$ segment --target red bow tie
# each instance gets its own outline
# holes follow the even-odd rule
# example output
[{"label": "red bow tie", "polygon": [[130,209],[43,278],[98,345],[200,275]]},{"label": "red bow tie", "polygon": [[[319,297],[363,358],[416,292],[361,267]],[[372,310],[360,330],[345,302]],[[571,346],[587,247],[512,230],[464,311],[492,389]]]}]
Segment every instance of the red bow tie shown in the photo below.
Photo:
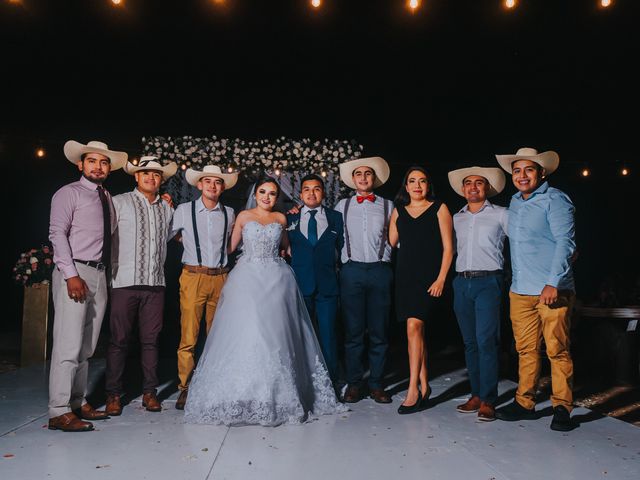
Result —
[{"label": "red bow tie", "polygon": [[374,194],[367,194],[369,195],[362,196],[358,195],[357,197],[356,195],[357,202],[360,204],[364,202],[366,200],[368,200],[374,203],[376,198]]}]

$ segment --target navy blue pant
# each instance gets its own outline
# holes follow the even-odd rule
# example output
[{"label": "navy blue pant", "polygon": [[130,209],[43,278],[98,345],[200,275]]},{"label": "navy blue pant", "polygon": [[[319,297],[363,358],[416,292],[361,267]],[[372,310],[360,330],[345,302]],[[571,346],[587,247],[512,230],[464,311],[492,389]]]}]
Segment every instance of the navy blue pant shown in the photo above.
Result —
[{"label": "navy blue pant", "polygon": [[338,368],[338,361],[336,332],[335,327],[338,304],[338,296],[326,296],[318,293],[308,296],[304,296],[304,300],[312,321],[316,315],[317,332],[320,345],[331,379],[335,382],[337,380]]},{"label": "navy blue pant", "polygon": [[389,312],[391,303],[392,269],[389,263],[380,262],[370,263],[348,262],[341,268],[340,277],[341,302],[345,335],[345,360],[346,380],[349,385],[360,385],[364,375],[363,357],[365,348],[365,331],[368,331],[369,347],[368,353],[370,373],[368,383],[370,388],[384,388],[382,383],[388,345]]},{"label": "navy blue pant", "polygon": [[456,276],[453,281],[454,297],[454,309],[464,342],[465,350],[465,357],[471,388],[471,394],[490,404],[494,404],[497,398],[499,340],[501,307],[503,288],[503,278],[501,274],[483,277],[466,279],[460,276]]}]

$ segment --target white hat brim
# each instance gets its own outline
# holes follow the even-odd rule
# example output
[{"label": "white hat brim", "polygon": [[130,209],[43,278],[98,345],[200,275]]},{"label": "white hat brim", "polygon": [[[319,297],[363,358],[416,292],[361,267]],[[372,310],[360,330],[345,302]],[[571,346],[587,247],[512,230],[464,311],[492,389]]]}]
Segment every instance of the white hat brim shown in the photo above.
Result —
[{"label": "white hat brim", "polygon": [[136,172],[143,171],[149,171],[149,170],[162,172],[163,182],[167,181],[170,178],[177,172],[178,166],[176,162],[171,162],[163,166],[136,166],[127,161],[124,167],[125,172],[133,176]]},{"label": "white hat brim", "polygon": [[489,187],[486,193],[487,199],[498,194],[504,189],[506,181],[504,173],[500,168],[494,167],[484,167],[472,166],[474,167],[463,168],[448,172],[448,176],[449,182],[453,190],[459,195],[464,197],[463,188],[463,182],[465,178],[474,175],[483,177],[488,181]]},{"label": "white hat brim", "polygon": [[390,168],[386,161],[381,157],[368,157],[364,158],[360,158],[348,161],[339,165],[340,177],[341,181],[351,189],[358,190],[353,180],[353,171],[358,168],[364,166],[368,167],[374,170],[376,176],[373,187],[374,189],[379,187],[387,181],[390,175]]},{"label": "white hat brim", "polygon": [[73,140],[68,140],[65,144],[63,149],[66,157],[69,161],[75,165],[80,162],[83,154],[88,153],[97,153],[105,156],[110,159],[111,167],[111,171],[116,170],[124,167],[128,159],[128,155],[126,152],[114,151],[85,145]]},{"label": "white hat brim", "polygon": [[518,160],[530,160],[540,165],[545,169],[546,175],[549,175],[557,169],[559,165],[559,155],[553,151],[547,151],[534,155],[520,155],[514,154],[496,155],[496,158],[501,167],[510,174],[512,173],[512,163]]},{"label": "white hat brim", "polygon": [[197,186],[198,182],[205,177],[212,177],[221,178],[224,182],[225,190],[233,188],[237,182],[238,178],[238,173],[229,173],[229,174],[210,172],[205,172],[194,170],[190,168],[186,170],[185,177],[187,182],[193,186]]}]

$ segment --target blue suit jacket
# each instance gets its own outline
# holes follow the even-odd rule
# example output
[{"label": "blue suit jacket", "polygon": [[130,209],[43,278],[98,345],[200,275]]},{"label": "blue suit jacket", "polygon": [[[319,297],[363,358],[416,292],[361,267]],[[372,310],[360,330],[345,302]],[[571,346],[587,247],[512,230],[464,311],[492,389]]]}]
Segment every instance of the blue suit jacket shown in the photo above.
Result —
[{"label": "blue suit jacket", "polygon": [[336,266],[344,242],[342,214],[332,209],[324,208],[328,223],[327,227],[314,247],[300,231],[300,214],[293,214],[287,215],[287,221],[289,226],[296,222],[296,227],[288,233],[291,249],[291,265],[296,275],[302,294],[306,296],[311,295],[315,292],[330,296],[339,294]]}]

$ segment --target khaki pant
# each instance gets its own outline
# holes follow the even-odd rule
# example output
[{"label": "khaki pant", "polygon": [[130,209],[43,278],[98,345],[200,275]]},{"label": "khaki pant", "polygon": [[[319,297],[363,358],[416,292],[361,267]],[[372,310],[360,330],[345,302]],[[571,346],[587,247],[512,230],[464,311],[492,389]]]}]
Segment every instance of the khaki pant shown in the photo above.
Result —
[{"label": "khaki pant", "polygon": [[81,278],[86,282],[89,291],[84,302],[76,302],[69,298],[66,282],[61,272],[56,268],[53,273],[52,286],[54,309],[53,343],[49,382],[49,416],[53,418],[78,408],[86,402],[88,371],[88,360],[93,354],[97,344],[108,298],[107,284],[105,272],[83,264],[75,262],[75,266]]},{"label": "khaki pant", "polygon": [[551,400],[553,407],[561,405],[572,411],[573,364],[570,354],[570,314],[575,298],[575,293],[566,291],[559,291],[557,302],[551,306],[539,303],[539,296],[523,295],[510,292],[510,313],[519,361],[519,381],[515,399],[522,406],[528,409],[535,408],[535,393],[541,365],[540,352],[541,341],[544,337],[547,355],[551,366],[552,388]]},{"label": "khaki pant", "polygon": [[212,325],[219,297],[224,283],[228,274],[212,275],[189,272],[183,269],[180,279],[181,338],[179,347],[177,352],[178,362],[179,387],[181,391],[187,389],[195,365],[194,352],[198,337],[203,312],[205,313],[206,333],[208,334]]}]

